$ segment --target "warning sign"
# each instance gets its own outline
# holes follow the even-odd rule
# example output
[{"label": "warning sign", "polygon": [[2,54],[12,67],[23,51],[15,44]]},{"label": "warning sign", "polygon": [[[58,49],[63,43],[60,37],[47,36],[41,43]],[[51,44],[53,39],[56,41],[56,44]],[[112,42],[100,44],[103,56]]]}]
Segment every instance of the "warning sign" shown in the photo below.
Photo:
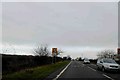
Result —
[{"label": "warning sign", "polygon": [[52,55],[56,55],[55,54],[57,55],[57,51],[58,53],[57,48],[52,48]]},{"label": "warning sign", "polygon": [[120,48],[118,48],[117,51],[118,54],[120,54]]}]

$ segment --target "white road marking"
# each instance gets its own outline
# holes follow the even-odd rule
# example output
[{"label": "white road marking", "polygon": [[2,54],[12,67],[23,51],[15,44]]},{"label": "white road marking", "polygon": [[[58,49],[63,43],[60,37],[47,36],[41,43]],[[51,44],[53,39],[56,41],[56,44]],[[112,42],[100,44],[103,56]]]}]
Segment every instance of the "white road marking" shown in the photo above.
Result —
[{"label": "white road marking", "polygon": [[114,79],[104,74],[101,74],[107,78],[112,79],[110,80],[114,80]]},{"label": "white road marking", "polygon": [[57,80],[63,73],[69,66],[71,63],[71,61],[62,71],[58,74],[56,78],[52,79],[54,80]]},{"label": "white road marking", "polygon": [[90,67],[87,68],[94,70],[92,71],[96,71],[96,70]]}]

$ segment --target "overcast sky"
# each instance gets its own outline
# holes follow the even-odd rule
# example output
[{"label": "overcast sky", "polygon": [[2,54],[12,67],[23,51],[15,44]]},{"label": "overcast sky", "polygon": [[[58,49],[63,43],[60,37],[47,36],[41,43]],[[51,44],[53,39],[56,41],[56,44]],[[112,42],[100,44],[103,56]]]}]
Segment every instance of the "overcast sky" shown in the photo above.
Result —
[{"label": "overcast sky", "polygon": [[109,2],[58,2],[10,2],[6,3],[6,2],[2,4],[2,10],[3,14],[2,16],[3,36],[2,41],[3,39],[3,45],[6,47],[10,47],[12,46],[16,48],[16,49],[20,49],[24,51],[27,49],[27,51],[32,48],[39,43],[40,44],[48,44],[49,48],[56,47],[65,51],[64,55],[70,55],[73,57],[81,56],[88,57],[95,57],[96,53],[101,50],[104,49],[110,49],[108,48],[116,49],[118,45],[118,11],[117,13],[118,8],[117,3]]}]

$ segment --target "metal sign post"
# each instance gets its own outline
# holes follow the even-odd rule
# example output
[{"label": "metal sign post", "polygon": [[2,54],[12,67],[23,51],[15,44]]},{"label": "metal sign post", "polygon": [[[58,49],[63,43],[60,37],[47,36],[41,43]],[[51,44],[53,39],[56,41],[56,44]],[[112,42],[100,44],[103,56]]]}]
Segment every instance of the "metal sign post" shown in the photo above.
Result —
[{"label": "metal sign post", "polygon": [[56,61],[57,52],[57,48],[52,48],[52,57],[53,55],[52,63],[55,63]]}]

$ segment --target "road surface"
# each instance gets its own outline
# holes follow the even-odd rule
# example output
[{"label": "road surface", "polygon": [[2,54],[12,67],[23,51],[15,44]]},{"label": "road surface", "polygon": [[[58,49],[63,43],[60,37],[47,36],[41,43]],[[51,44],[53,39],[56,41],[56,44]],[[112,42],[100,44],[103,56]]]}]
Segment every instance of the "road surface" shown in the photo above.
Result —
[{"label": "road surface", "polygon": [[97,66],[94,64],[83,64],[83,62],[77,61],[71,61],[69,65],[67,65],[64,69],[59,72],[60,73],[55,75],[57,76],[52,80],[120,80],[120,73],[116,73],[112,72],[111,73],[109,72],[105,72],[99,71],[97,70]]}]

